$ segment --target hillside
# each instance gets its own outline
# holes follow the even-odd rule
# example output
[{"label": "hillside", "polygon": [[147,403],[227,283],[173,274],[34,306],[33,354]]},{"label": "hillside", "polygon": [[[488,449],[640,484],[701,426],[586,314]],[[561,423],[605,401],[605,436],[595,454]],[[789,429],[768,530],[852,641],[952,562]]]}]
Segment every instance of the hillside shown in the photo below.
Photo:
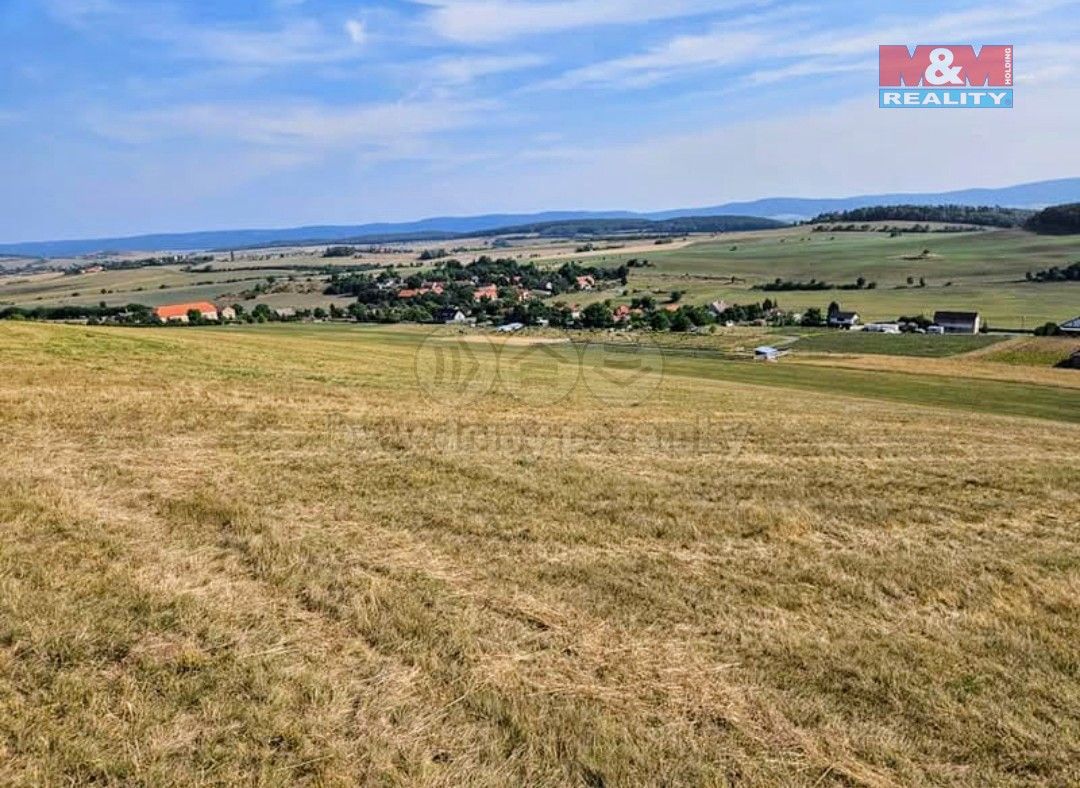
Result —
[{"label": "hillside", "polygon": [[1037,233],[1051,235],[1069,235],[1080,234],[1080,202],[1069,204],[1049,207],[1031,217],[1026,224],[1027,228]]},{"label": "hillside", "polygon": [[437,217],[414,222],[313,226],[279,229],[253,229],[144,235],[125,237],[28,242],[0,244],[0,254],[52,257],[62,257],[104,252],[187,251],[265,246],[365,241],[371,243],[430,239],[437,240],[492,232],[501,229],[558,222],[594,219],[630,219],[659,221],[704,216],[738,216],[761,217],[784,222],[807,220],[820,214],[878,205],[912,204],[993,205],[1029,209],[1080,200],[1080,178],[1068,178],[993,189],[977,189],[940,193],[884,194],[836,198],[771,198],[747,202],[732,202],[714,206],[643,213],[624,211],[558,211],[530,214],[493,214],[471,217]]},{"label": "hillside", "polygon": [[553,238],[628,234],[659,235],[679,235],[693,233],[712,233],[775,229],[785,226],[783,222],[751,216],[698,216],[663,220],[635,219],[589,219],[538,223],[505,227],[479,234],[481,236],[508,235],[536,235],[542,238]]},{"label": "hillside", "polygon": [[882,205],[820,214],[810,221],[814,224],[831,223],[857,223],[891,221],[944,223],[1005,228],[1021,226],[1034,215],[1033,211],[992,206],[943,205]]},{"label": "hillside", "polygon": [[695,208],[657,213],[651,218],[672,218],[680,216],[722,213],[760,216],[788,221],[804,221],[823,213],[843,211],[879,205],[913,204],[922,205],[995,205],[1025,209],[1038,209],[1050,205],[1080,200],[1080,177],[1049,180],[1001,188],[983,188],[933,193],[887,193],[835,198],[817,198],[787,197],[728,203],[710,208]]}]

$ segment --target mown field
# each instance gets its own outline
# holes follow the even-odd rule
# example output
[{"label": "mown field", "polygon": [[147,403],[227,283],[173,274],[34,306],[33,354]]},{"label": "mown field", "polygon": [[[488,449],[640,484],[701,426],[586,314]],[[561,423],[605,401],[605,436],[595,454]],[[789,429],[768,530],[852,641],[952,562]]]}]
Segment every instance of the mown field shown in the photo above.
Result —
[{"label": "mown field", "polygon": [[1063,369],[1046,378],[1009,364],[964,360],[949,377],[919,371],[955,360],[904,358],[901,371],[727,361],[689,356],[647,357],[467,334],[323,326],[129,330],[0,323],[0,691],[0,784],[283,785],[1068,785],[1080,782],[1080,466],[1080,392]]}]

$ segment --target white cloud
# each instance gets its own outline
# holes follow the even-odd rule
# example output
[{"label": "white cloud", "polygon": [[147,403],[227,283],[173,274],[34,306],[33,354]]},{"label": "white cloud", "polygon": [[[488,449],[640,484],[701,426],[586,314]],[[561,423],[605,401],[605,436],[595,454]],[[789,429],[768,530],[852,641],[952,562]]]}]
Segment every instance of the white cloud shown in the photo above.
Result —
[{"label": "white cloud", "polygon": [[343,46],[319,24],[311,21],[300,21],[271,31],[253,31],[211,28],[163,28],[155,32],[155,36],[176,44],[180,52],[207,60],[241,65],[270,66],[303,63],[333,62],[355,56],[355,50]]},{"label": "white cloud", "polygon": [[348,19],[345,24],[345,30],[348,36],[353,43],[359,45],[365,43],[367,36],[367,31],[365,25],[360,20]]},{"label": "white cloud", "polygon": [[328,150],[332,149],[393,148],[411,143],[434,134],[479,124],[493,106],[487,102],[418,101],[381,103],[339,107],[308,103],[260,104],[194,104],[163,109],[93,115],[87,120],[95,132],[111,139],[131,144],[141,144],[181,138],[211,140],[286,149]]},{"label": "white cloud", "polygon": [[645,53],[601,62],[570,71],[564,75],[543,85],[547,88],[563,89],[589,85],[605,85],[620,84],[626,87],[635,87],[654,83],[687,70],[705,67],[718,67],[725,64],[743,61],[762,51],[771,38],[763,32],[717,30],[707,34],[676,37]]},{"label": "white cloud", "polygon": [[930,41],[977,41],[1000,35],[1010,37],[1044,28],[1044,15],[1066,4],[1066,0],[1029,0],[1007,6],[961,10],[915,21],[887,17],[824,33],[809,28],[818,22],[809,8],[789,6],[758,15],[746,15],[714,26],[705,33],[675,36],[640,53],[603,61],[574,69],[534,87],[544,89],[565,89],[591,85],[628,88],[650,85],[696,71],[759,60],[766,56],[778,64],[754,71],[746,79],[754,85],[802,76],[828,74],[867,67],[867,57],[875,58],[879,44]]},{"label": "white cloud", "polygon": [[523,54],[518,55],[467,56],[441,59],[433,63],[432,70],[437,81],[454,85],[463,85],[485,76],[531,68],[544,64],[547,60],[539,55]]},{"label": "white cloud", "polygon": [[[312,19],[288,15],[276,23],[257,25],[209,25],[192,23],[182,15],[179,6],[122,4],[117,0],[47,0],[47,8],[54,19],[87,35],[113,39],[122,35],[166,45],[169,54],[175,57],[241,66],[266,68],[305,64],[333,63],[357,58],[361,53],[355,45],[366,40],[366,28],[358,20],[347,20],[344,26],[346,36]],[[300,3],[293,2],[285,6],[299,7]]]},{"label": "white cloud", "polygon": [[73,27],[79,27],[95,16],[119,13],[122,9],[112,0],[45,0],[45,9],[56,20]]},{"label": "white cloud", "polygon": [[443,38],[466,43],[488,43],[513,39],[523,36],[597,26],[640,23],[681,17],[725,9],[739,4],[733,0],[669,0],[663,3],[652,0],[558,0],[554,2],[539,2],[535,0],[419,0],[432,8],[428,15],[427,25]]},{"label": "white cloud", "polygon": [[[1080,175],[1080,149],[1071,139],[1080,122],[1080,89],[1073,87],[1030,88],[1019,94],[1015,110],[955,111],[879,110],[873,85],[866,98],[830,108],[829,112],[807,111],[761,120],[730,124],[694,133],[657,136],[627,144],[549,150],[550,159],[563,158],[567,165],[543,167],[513,179],[515,190],[532,195],[538,204],[558,204],[568,178],[573,176],[577,208],[611,207],[611,195],[619,195],[619,208],[646,210],[709,204],[774,195],[818,197],[893,191],[930,191],[992,186]],[[543,156],[543,150],[521,155],[526,162]],[[835,163],[822,175],[822,155]]]}]

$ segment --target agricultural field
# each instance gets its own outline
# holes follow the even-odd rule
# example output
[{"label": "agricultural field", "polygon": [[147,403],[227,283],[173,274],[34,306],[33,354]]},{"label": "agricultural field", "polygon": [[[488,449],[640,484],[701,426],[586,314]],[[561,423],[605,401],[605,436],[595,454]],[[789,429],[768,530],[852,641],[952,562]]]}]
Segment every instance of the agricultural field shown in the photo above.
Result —
[{"label": "agricultural field", "polygon": [[865,354],[896,356],[943,357],[975,351],[990,347],[1004,341],[1006,337],[995,335],[951,335],[939,336],[924,334],[910,334],[892,335],[861,331],[837,331],[824,330],[810,333],[801,338],[796,346],[799,351],[813,353]]},{"label": "agricultural field", "polygon": [[[0,784],[291,785],[1071,785],[1080,781],[1080,692],[1075,648],[1080,639],[1080,373],[1000,362],[997,345],[944,358],[798,352],[778,364],[564,342],[554,335],[497,336],[476,331],[318,325],[126,330],[0,321],[0,435],[6,448],[0,483]],[[749,346],[770,334],[741,329],[716,339],[718,350]]]},{"label": "agricultural field", "polygon": [[1041,367],[1049,367],[1056,366],[1070,358],[1075,353],[1080,352],[1080,338],[1058,337],[1043,337],[1039,338],[1026,337],[1014,339],[997,347],[990,347],[978,355],[981,360],[1006,364]]},{"label": "agricultural field", "polygon": [[[779,230],[694,236],[658,245],[654,240],[597,241],[589,252],[576,240],[514,239],[507,248],[493,248],[491,239],[417,244],[412,249],[365,253],[359,258],[321,258],[323,247],[244,251],[232,259],[218,252],[209,272],[201,266],[176,265],[68,276],[57,273],[0,276],[0,306],[123,305],[136,302],[151,306],[197,300],[240,303],[249,309],[260,303],[307,308],[348,302],[323,295],[328,276],[319,269],[362,265],[393,266],[404,273],[422,273],[428,265],[417,260],[419,250],[461,246],[454,256],[468,262],[483,254],[556,267],[570,261],[613,268],[629,260],[648,260],[648,267],[632,268],[629,287],[578,293],[564,300],[584,305],[609,299],[621,304],[647,294],[664,302],[672,291],[682,291],[684,303],[777,301],[786,309],[825,308],[832,300],[860,313],[864,322],[952,310],[979,310],[993,328],[1030,330],[1047,322],[1061,322],[1080,315],[1080,282],[1029,283],[1025,274],[1080,260],[1080,243],[1073,237],[1043,237],[1016,230],[985,230],[962,233],[907,234],[894,238],[882,232],[816,233],[806,226]],[[877,285],[875,289],[766,292],[755,288],[776,279],[806,281],[814,278],[838,285],[853,283],[860,276]],[[57,265],[75,265],[78,261],[60,261]],[[259,285],[264,292],[250,294]]]},{"label": "agricultural field", "polygon": [[[652,293],[661,296],[680,289],[688,302],[702,303],[717,299],[743,304],[769,297],[788,309],[825,308],[833,299],[846,309],[858,311],[865,321],[892,320],[902,315],[932,315],[937,310],[980,310],[992,327],[1032,329],[1049,321],[1060,322],[1080,314],[1080,283],[1033,284],[1025,281],[1025,273],[1064,265],[1080,259],[1080,242],[1074,237],[1044,237],[1016,230],[987,230],[968,233],[912,234],[891,238],[888,233],[868,232],[814,233],[808,226],[783,230],[723,235],[674,250],[659,246],[654,251],[635,255],[606,254],[604,264],[614,264],[635,256],[647,259],[651,266],[633,271],[630,294]],[[815,279],[839,285],[852,283],[860,276],[878,285],[874,290],[808,292],[804,291],[764,292],[752,288],[778,279],[804,281]],[[592,295],[592,300],[620,296],[611,292]],[[918,287],[920,277],[926,280],[926,287]]]}]

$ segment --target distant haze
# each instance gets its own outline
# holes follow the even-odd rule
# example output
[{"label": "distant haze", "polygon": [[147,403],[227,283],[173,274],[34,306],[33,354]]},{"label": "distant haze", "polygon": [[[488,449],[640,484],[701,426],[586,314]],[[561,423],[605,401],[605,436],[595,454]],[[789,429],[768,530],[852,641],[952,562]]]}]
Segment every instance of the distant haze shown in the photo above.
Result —
[{"label": "distant haze", "polygon": [[0,254],[51,257],[75,256],[106,251],[120,252],[165,250],[178,251],[236,248],[278,244],[315,244],[348,241],[357,243],[374,242],[434,240],[536,223],[580,219],[619,219],[640,218],[659,220],[696,216],[752,216],[789,222],[808,219],[821,213],[885,204],[931,204],[990,205],[1018,208],[1040,208],[1049,205],[1080,201],[1080,178],[1069,178],[993,189],[973,189],[941,193],[909,193],[862,195],[840,198],[795,198],[775,197],[703,207],[678,209],[647,213],[624,211],[554,211],[526,214],[492,214],[468,217],[437,217],[410,222],[312,226],[278,229],[244,229],[145,235],[116,238],[50,240],[0,245]]}]

